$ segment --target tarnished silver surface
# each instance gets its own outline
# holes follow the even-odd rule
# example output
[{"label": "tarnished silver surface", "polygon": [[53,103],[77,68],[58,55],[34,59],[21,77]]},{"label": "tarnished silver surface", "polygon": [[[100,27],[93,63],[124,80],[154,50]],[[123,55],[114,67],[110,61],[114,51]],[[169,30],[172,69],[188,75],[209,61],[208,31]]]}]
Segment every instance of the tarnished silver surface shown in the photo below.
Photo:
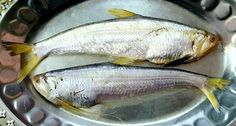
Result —
[{"label": "tarnished silver surface", "polygon": [[[0,86],[0,93],[2,104],[7,111],[17,116],[12,118],[16,120],[20,120],[27,125],[86,125],[100,125],[123,124],[155,125],[202,126],[211,126],[215,125],[220,126],[232,123],[233,126],[233,121],[236,116],[236,83],[232,84],[223,91],[216,91],[215,93],[221,105],[221,113],[215,112],[211,105],[200,92],[194,89],[174,89],[160,92],[160,96],[155,99],[138,105],[119,108],[119,111],[113,114],[116,118],[106,117],[94,119],[81,117],[63,109],[53,105],[41,97],[35,90],[29,79],[27,79],[20,85],[13,84]],[[213,0],[171,0],[167,1],[161,0],[134,0],[130,1],[116,0],[90,0],[85,2],[79,3],[59,13],[43,24],[38,24],[39,28],[29,33],[31,33],[27,41],[36,42],[43,39],[65,30],[79,25],[114,18],[106,12],[111,8],[121,8],[136,12],[142,15],[167,19],[180,22],[197,27],[205,29],[212,32],[217,32],[223,38],[223,45],[206,57],[195,63],[181,65],[177,67],[201,73],[219,77],[223,76],[228,79],[235,80],[236,70],[236,60],[235,56],[236,52],[236,22],[235,9],[236,3],[232,0],[224,0],[217,2]],[[34,73],[35,74],[57,69],[97,62],[104,62],[107,60],[93,57],[89,57],[67,56],[62,57],[49,57],[38,66]],[[6,17],[1,23],[8,21]],[[7,12],[10,14],[12,9]]]}]

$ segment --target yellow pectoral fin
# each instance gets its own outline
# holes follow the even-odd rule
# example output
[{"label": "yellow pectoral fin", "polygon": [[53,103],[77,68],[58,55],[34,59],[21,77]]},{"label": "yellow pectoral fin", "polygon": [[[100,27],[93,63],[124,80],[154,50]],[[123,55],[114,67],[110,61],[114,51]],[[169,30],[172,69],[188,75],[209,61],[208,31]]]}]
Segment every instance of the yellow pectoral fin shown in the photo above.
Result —
[{"label": "yellow pectoral fin", "polygon": [[57,99],[57,105],[58,105],[71,112],[78,115],[83,116],[98,118],[99,117],[104,115],[101,113],[101,111],[97,110],[94,110],[90,108],[77,108],[71,105],[71,103],[67,101],[62,101],[64,100]]},{"label": "yellow pectoral fin", "polygon": [[128,57],[123,57],[115,59],[112,63],[114,64],[123,65],[128,65],[134,63],[136,60],[137,62],[137,59]]},{"label": "yellow pectoral fin", "polygon": [[112,8],[114,9],[110,9],[108,10],[109,14],[110,14],[119,18],[125,18],[130,17],[137,16],[137,14],[130,11],[124,10],[125,9]]}]

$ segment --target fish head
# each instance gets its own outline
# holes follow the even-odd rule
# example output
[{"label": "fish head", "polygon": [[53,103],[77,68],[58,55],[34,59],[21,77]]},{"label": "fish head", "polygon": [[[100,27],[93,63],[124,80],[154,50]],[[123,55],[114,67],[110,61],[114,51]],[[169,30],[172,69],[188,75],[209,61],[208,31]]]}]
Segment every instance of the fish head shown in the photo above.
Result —
[{"label": "fish head", "polygon": [[49,95],[56,87],[59,83],[60,83],[61,79],[55,76],[47,74],[39,74],[41,75],[37,75],[32,78],[32,80],[33,84],[37,91],[45,97],[49,97],[51,95]]},{"label": "fish head", "polygon": [[49,96],[48,95],[48,89],[49,87],[47,82],[43,74],[39,74],[41,75],[37,75],[33,77],[32,78],[32,82],[35,88],[39,93],[45,97]]},{"label": "fish head", "polygon": [[192,40],[193,50],[195,55],[194,60],[200,59],[202,57],[206,55],[210,52],[215,48],[216,48],[220,41],[221,40],[219,35],[217,35],[207,32],[203,31],[199,31],[194,35],[195,37],[193,42]]}]

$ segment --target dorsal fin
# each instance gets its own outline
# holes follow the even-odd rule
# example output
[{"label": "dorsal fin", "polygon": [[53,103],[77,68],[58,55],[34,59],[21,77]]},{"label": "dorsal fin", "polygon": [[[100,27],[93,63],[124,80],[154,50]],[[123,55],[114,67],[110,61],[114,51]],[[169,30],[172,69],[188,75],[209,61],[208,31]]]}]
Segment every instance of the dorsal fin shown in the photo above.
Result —
[{"label": "dorsal fin", "polygon": [[108,10],[109,14],[110,14],[116,17],[121,18],[126,18],[131,17],[139,15],[135,13],[127,10],[117,8],[113,8]]}]

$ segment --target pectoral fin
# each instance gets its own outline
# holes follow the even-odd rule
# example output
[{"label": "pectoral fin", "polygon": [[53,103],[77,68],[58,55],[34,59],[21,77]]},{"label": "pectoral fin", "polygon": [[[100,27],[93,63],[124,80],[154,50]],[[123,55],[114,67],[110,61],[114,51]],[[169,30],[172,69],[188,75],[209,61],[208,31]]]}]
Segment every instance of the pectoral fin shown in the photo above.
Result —
[{"label": "pectoral fin", "polygon": [[108,10],[109,14],[110,14],[116,17],[120,18],[124,18],[136,16],[139,14],[133,13],[133,12],[122,9],[116,8],[112,8],[114,9],[110,9]]},{"label": "pectoral fin", "polygon": [[104,115],[100,110],[96,110],[89,108],[77,108],[72,105],[71,104],[70,102],[58,99],[57,98],[56,104],[73,113],[78,115],[83,116],[98,118]]},{"label": "pectoral fin", "polygon": [[137,62],[137,59],[128,57],[123,57],[115,59],[112,63],[114,64],[121,65],[128,65],[134,63],[136,60]]}]

